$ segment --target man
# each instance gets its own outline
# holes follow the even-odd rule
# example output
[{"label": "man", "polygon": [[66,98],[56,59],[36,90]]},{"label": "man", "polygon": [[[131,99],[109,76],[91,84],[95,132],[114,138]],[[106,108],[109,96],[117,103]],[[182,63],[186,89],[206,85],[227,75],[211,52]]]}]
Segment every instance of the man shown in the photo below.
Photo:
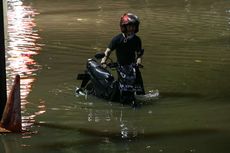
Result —
[{"label": "man", "polygon": [[[144,51],[142,47],[141,39],[135,34],[139,31],[139,26],[140,22],[137,16],[131,13],[126,13],[121,17],[120,21],[120,25],[121,33],[115,36],[109,44],[108,47],[105,52],[105,56],[101,61],[102,66],[104,67],[106,66],[106,62],[108,58],[113,50],[117,50],[116,51],[117,62],[121,65],[129,65],[133,63],[136,63],[137,65],[141,65],[142,58]],[[137,67],[136,69],[136,76],[137,74],[136,84],[140,85],[142,89],[143,90],[136,93],[138,94],[145,94],[141,73]]]}]

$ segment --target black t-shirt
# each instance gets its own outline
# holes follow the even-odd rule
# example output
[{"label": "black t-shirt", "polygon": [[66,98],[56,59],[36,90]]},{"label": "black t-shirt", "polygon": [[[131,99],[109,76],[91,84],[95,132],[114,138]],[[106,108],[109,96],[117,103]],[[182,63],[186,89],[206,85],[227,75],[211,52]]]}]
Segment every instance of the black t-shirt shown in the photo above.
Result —
[{"label": "black t-shirt", "polygon": [[141,40],[138,36],[134,35],[132,38],[126,39],[123,35],[122,33],[114,37],[113,38],[108,47],[111,51],[116,50],[117,62],[122,65],[126,65],[137,62],[136,61],[137,55],[142,49],[142,45]]}]

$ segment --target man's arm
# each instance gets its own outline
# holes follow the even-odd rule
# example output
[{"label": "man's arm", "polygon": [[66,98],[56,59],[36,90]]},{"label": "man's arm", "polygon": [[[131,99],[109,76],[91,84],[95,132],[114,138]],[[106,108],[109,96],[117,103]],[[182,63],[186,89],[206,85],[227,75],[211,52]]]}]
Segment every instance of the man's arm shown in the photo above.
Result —
[{"label": "man's arm", "polygon": [[112,52],[110,48],[107,48],[105,52],[105,56],[106,57],[102,58],[101,63],[102,65],[105,64],[111,53]]},{"label": "man's arm", "polygon": [[142,60],[142,57],[144,53],[144,49],[141,49],[137,54],[137,59],[136,63],[137,65],[141,64]]}]

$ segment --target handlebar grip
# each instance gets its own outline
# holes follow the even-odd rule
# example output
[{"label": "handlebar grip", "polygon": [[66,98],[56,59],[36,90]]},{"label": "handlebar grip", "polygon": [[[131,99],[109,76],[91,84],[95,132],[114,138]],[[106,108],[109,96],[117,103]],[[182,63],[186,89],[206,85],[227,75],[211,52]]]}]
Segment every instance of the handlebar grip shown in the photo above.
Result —
[{"label": "handlebar grip", "polygon": [[141,64],[137,64],[138,68],[143,68],[145,67]]},{"label": "handlebar grip", "polygon": [[108,63],[107,66],[111,68],[114,68],[118,66],[118,64],[116,63]]}]

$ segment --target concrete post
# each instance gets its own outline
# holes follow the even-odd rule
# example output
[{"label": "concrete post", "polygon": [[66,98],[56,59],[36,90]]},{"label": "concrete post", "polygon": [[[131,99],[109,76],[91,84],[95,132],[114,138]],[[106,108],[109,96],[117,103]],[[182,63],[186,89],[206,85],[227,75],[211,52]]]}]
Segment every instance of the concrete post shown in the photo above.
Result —
[{"label": "concrete post", "polygon": [[4,25],[4,7],[3,9],[4,0],[1,0],[0,3],[0,120],[2,117],[3,113],[6,103],[7,99],[7,95],[6,78],[6,71],[5,54],[5,42]]}]

